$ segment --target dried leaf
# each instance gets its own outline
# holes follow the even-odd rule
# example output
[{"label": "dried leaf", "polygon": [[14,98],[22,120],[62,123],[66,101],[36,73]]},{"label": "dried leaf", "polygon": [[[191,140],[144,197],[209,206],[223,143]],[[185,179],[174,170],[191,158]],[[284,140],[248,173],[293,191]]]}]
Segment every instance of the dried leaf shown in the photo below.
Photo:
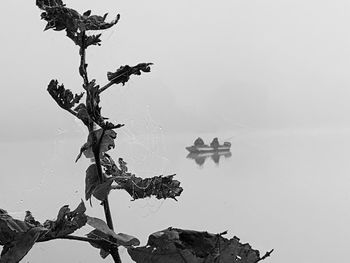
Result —
[{"label": "dried leaf", "polygon": [[30,225],[33,226],[41,226],[40,222],[36,221],[31,212],[30,211],[26,211],[26,216],[25,214],[24,222],[25,222]]},{"label": "dried leaf", "polygon": [[36,0],[36,5],[41,9],[45,9],[47,7],[64,6],[64,2],[63,4],[62,0]]},{"label": "dried leaf", "polygon": [[120,17],[120,15],[118,14],[115,19],[110,22],[105,22],[105,20],[107,16],[107,14],[106,14],[103,16],[93,15],[86,18],[84,18],[83,22],[85,26],[86,30],[102,30],[107,29],[113,26],[119,21]]},{"label": "dried leaf", "polygon": [[12,218],[5,210],[1,210],[0,215],[0,245],[4,245],[14,240],[18,234],[27,232],[31,227],[28,223],[17,219]]},{"label": "dried leaf", "polygon": [[85,213],[86,209],[83,201],[82,200],[78,207],[74,211],[70,211],[68,205],[63,206],[59,211],[57,217],[56,221],[48,220],[44,223],[44,227],[50,230],[46,233],[45,238],[52,238],[65,236],[75,232],[78,229],[82,227],[86,224],[87,219]]},{"label": "dried leaf", "polygon": [[63,83],[62,85],[58,85],[58,81],[56,80],[51,80],[48,86],[47,90],[51,96],[57,103],[60,107],[66,110],[71,110],[72,107],[79,102],[82,97],[84,93],[78,94],[73,95],[73,94],[69,89],[65,89]]},{"label": "dried leaf", "polygon": [[107,29],[115,25],[120,19],[120,15],[118,14],[115,19],[110,22],[106,22],[107,13],[103,16],[95,15],[91,15],[91,10],[86,11],[82,15],[74,9],[68,8],[65,6],[61,0],[37,0],[36,4],[42,11],[41,18],[47,22],[47,24],[44,30],[52,29],[56,31],[66,30],[67,36],[73,40],[75,44],[85,48],[91,45],[100,45],[100,35],[89,36],[85,40],[85,31],[94,30],[102,30]]},{"label": "dried leaf", "polygon": [[15,239],[9,243],[5,244],[5,245],[1,254],[0,261],[0,263],[17,263],[27,254],[39,237],[41,235],[46,232],[47,232],[47,229],[42,227],[33,227],[26,232],[16,235]]},{"label": "dried leaf", "polygon": [[[100,153],[101,157],[103,152],[104,153],[115,147],[115,144],[114,139],[116,138],[117,134],[117,133],[112,130],[107,130],[103,132],[103,129],[99,129],[89,134],[87,141],[81,148],[79,153],[76,159],[78,162],[83,152],[86,158],[94,158],[94,154],[92,149],[94,142],[93,138],[95,137],[97,142],[101,141],[100,142]],[[102,133],[103,135],[102,139],[101,140]]]},{"label": "dried leaf", "polygon": [[153,63],[140,63],[135,66],[131,67],[127,65],[123,66],[122,66],[114,72],[108,72],[107,75],[107,79],[113,83],[116,84],[122,83],[124,85],[129,79],[131,75],[141,75],[141,72],[150,72],[150,65],[153,65]]},{"label": "dried leaf", "polygon": [[119,179],[117,176],[115,180],[118,183],[119,187],[127,191],[134,200],[154,196],[158,199],[162,199],[171,198],[177,200],[176,197],[181,195],[183,189],[180,185],[179,181],[172,179],[176,175],[160,176],[155,176],[151,178],[147,178],[143,179],[144,178],[136,177],[134,174],[128,173],[126,174],[130,176],[126,180],[125,178]]},{"label": "dried leaf", "polygon": [[134,248],[128,248],[128,252],[133,260],[138,263],[161,263],[165,262],[170,263],[178,263],[189,262],[193,263],[214,262],[226,262],[249,263],[255,263],[263,259],[260,256],[259,250],[253,250],[249,244],[241,244],[237,237],[230,239],[223,238],[221,234],[211,234],[207,232],[202,232],[190,230],[186,230],[171,228],[169,228],[162,231],[157,232],[149,236],[147,246]]},{"label": "dried leaf", "polygon": [[85,104],[81,103],[73,110],[77,113],[77,117],[87,126],[88,126],[93,122],[91,118],[90,117]]}]

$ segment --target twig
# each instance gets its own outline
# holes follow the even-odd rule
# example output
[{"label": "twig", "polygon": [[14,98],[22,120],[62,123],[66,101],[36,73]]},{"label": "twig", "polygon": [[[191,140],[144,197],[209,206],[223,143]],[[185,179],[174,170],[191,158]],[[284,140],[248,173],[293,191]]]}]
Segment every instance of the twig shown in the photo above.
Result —
[{"label": "twig", "polygon": [[87,86],[89,82],[88,79],[87,72],[86,55],[86,49],[85,42],[86,36],[85,32],[80,32],[81,36],[82,42],[79,53],[81,58],[80,63],[79,72],[82,77],[84,81],[85,86]]},{"label": "twig", "polygon": [[104,86],[100,88],[98,92],[100,93],[98,94],[100,94],[108,88],[114,84],[114,83],[115,82],[111,81]]},{"label": "twig", "polygon": [[256,263],[263,260],[271,255],[274,250],[273,248],[271,251],[266,252],[264,256],[260,258],[256,261],[254,262]]},{"label": "twig", "polygon": [[94,243],[99,244],[100,242],[100,240],[93,239],[91,238],[83,237],[72,235],[66,235],[68,236],[54,237],[40,239],[37,241],[35,242],[45,242],[57,239],[65,239],[81,241],[86,242]]}]

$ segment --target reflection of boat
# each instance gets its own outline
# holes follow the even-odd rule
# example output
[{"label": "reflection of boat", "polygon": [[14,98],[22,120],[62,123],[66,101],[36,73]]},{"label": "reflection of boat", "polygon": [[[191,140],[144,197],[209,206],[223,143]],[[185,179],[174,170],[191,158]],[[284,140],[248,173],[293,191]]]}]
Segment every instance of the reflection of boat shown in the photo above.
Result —
[{"label": "reflection of boat", "polygon": [[231,152],[229,150],[227,151],[219,151],[200,153],[189,153],[187,156],[187,158],[195,160],[196,163],[201,166],[202,165],[205,163],[206,159],[211,157],[212,160],[217,164],[219,164],[220,158],[221,156],[225,156],[223,157],[228,158],[232,156]]},{"label": "reflection of boat", "polygon": [[209,153],[225,151],[230,151],[231,143],[229,142],[224,142],[224,144],[222,145],[220,145],[217,138],[214,138],[210,145],[206,145],[201,138],[197,138],[193,145],[185,148],[191,153]]}]

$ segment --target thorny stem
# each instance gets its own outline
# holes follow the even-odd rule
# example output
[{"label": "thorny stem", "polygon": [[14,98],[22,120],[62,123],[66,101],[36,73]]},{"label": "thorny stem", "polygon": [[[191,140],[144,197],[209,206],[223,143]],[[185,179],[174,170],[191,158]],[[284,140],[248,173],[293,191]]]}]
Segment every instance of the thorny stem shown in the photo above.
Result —
[{"label": "thorny stem", "polygon": [[[90,134],[94,135],[93,136],[94,145],[93,150],[95,161],[97,167],[98,175],[100,183],[103,183],[104,179],[103,177],[101,164],[100,161],[100,147],[102,139],[104,134],[104,129],[100,140],[97,142],[96,136],[93,131],[94,131],[94,125],[89,125],[88,129]],[[81,32],[82,42],[79,53],[81,58],[80,62],[79,71],[80,74],[83,79],[84,83],[84,87],[88,87],[89,82],[88,77],[87,71],[86,56],[86,46],[85,44],[86,36],[85,32]],[[108,197],[103,201],[104,212],[108,227],[113,230],[114,228],[109,204]],[[117,263],[122,263],[117,249],[112,249],[111,253],[113,260]],[[91,92],[87,91],[86,102],[86,106],[90,100],[90,93]]]}]

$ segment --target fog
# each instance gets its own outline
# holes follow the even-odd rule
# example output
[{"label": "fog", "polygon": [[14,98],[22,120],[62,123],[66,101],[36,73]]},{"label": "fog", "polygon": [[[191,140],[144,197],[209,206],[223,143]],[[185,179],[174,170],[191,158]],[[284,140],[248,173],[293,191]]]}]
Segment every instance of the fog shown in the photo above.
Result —
[{"label": "fog", "polygon": [[[117,25],[103,33],[101,47],[90,47],[87,52],[88,71],[90,79],[95,78],[100,86],[108,83],[106,73],[127,64],[132,65],[142,62],[154,62],[151,72],[134,77],[124,86],[113,86],[102,94],[103,115],[126,125],[118,135],[122,143],[121,152],[130,158],[131,168],[153,172],[182,172],[183,179],[192,182],[197,180],[186,172],[201,176],[194,164],[185,159],[184,147],[201,134],[209,142],[214,135],[225,139],[233,136],[237,147],[219,174],[225,174],[227,182],[237,183],[237,179],[243,181],[240,195],[230,205],[241,212],[240,229],[227,226],[228,222],[237,222],[227,217],[218,231],[228,228],[246,235],[245,241],[258,240],[258,248],[269,249],[283,240],[285,245],[271,262],[287,262],[289,246],[297,244],[296,238],[313,226],[313,232],[307,235],[308,241],[317,240],[313,251],[322,250],[330,261],[337,250],[329,253],[325,244],[321,244],[318,229],[310,220],[306,226],[302,215],[310,213],[315,206],[321,219],[316,226],[325,227],[325,234],[339,240],[342,247],[349,243],[340,230],[350,216],[342,210],[350,199],[345,187],[349,184],[346,173],[349,169],[346,159],[348,149],[343,142],[350,143],[350,78],[348,72],[350,68],[350,5],[349,1],[233,0],[205,1],[119,1],[65,0],[66,5],[82,12],[91,9],[93,14],[108,13],[111,20],[120,12],[121,18]],[[50,186],[48,178],[58,184],[63,182],[57,172],[70,168],[75,157],[86,133],[78,121],[58,107],[48,94],[46,88],[51,79],[56,79],[75,92],[81,92],[82,81],[78,73],[79,61],[78,49],[64,32],[43,31],[46,24],[40,20],[40,12],[33,1],[3,1],[1,16],[0,68],[1,72],[0,139],[2,146],[3,174],[12,173],[13,166],[23,178],[19,180],[24,188],[36,189],[26,173],[33,174],[39,169],[35,179],[45,178],[45,183],[33,194],[21,195],[21,190],[11,178],[1,175],[0,184],[7,189],[16,188],[14,201],[4,194],[1,198],[0,207],[12,211],[36,210],[43,219],[47,203],[35,207],[25,207],[17,202],[24,196],[28,199],[25,205],[37,204],[43,189]],[[245,220],[246,206],[239,207],[239,199],[251,183],[262,196],[249,195],[249,202],[265,216],[265,220],[255,221],[255,215],[249,218],[251,225],[263,222],[265,227],[281,227],[271,232],[271,241],[268,235],[270,228],[246,231],[251,227]],[[75,193],[76,185],[72,185],[65,191],[65,198],[79,201],[83,190]],[[156,158],[145,165],[140,165],[136,159],[151,151],[157,152]],[[50,211],[53,215],[61,203],[61,193],[47,190],[55,205]],[[211,177],[218,169],[212,167],[206,172],[207,180],[203,187],[211,187]],[[327,208],[336,210],[336,215],[345,215],[340,224],[326,212]],[[24,159],[31,154],[25,166],[17,165],[15,148]],[[265,199],[275,205],[273,212],[263,208]],[[307,263],[320,262],[320,255],[311,254]],[[35,153],[43,156],[39,168],[35,168]],[[140,150],[129,140],[135,137],[144,147]],[[259,179],[266,189],[276,190],[276,196],[258,186]],[[80,164],[73,173],[81,173],[86,167]],[[241,174],[239,178],[228,176],[234,170]],[[289,234],[281,233],[286,223]],[[74,182],[78,185],[84,181],[77,177]],[[337,225],[339,231],[333,232],[331,225]],[[149,229],[141,229],[144,239]],[[227,199],[224,192],[218,202]],[[185,213],[192,209],[180,206]],[[166,203],[170,212],[173,204]],[[306,244],[301,246],[305,256]],[[342,254],[337,254],[339,260],[344,259]],[[293,225],[293,214],[298,222]],[[34,252],[40,258],[41,250]],[[319,187],[313,183],[320,179]],[[330,178],[335,174],[339,181]],[[303,193],[303,198],[298,198],[298,193]],[[161,168],[154,168],[162,161]],[[325,200],[328,206],[322,209]]]},{"label": "fog", "polygon": [[[108,92],[105,114],[115,119],[128,121],[132,117],[126,108],[143,113],[148,110],[155,122],[167,132],[194,131],[213,131],[238,128],[259,129],[296,129],[349,128],[349,83],[350,39],[347,26],[350,21],[347,11],[350,4],[346,1],[219,1],[215,2],[191,1],[180,1],[172,2],[156,1],[141,3],[122,1],[66,1],[68,5],[83,11],[90,9],[98,13],[110,12],[110,20],[119,12],[121,17],[119,24],[104,33],[102,46],[90,48],[87,59],[90,75],[102,85],[106,83],[106,73],[126,64],[133,65],[140,62],[154,62],[152,72],[141,77],[136,76],[124,87],[115,86]],[[46,24],[39,19],[40,12],[31,1],[24,1],[21,6],[16,2],[3,2],[1,22],[4,26],[2,30],[1,59],[3,98],[1,116],[3,127],[0,133],[2,139],[14,139],[19,136],[31,138],[50,137],[60,128],[69,131],[74,126],[67,116],[50,99],[45,90],[50,79],[55,78],[72,90],[79,91],[81,83],[78,73],[78,50],[62,32],[41,32]]]}]

